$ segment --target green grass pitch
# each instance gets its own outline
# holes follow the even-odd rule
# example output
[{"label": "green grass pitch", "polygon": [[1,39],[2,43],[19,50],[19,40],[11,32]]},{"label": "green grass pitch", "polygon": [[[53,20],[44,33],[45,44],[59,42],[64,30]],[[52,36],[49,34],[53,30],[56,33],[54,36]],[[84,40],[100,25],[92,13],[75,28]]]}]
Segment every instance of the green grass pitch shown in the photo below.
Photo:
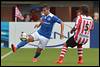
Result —
[{"label": "green grass pitch", "polygon": [[[16,53],[12,53],[3,59],[1,61],[1,66],[99,66],[99,48],[84,48],[83,56],[84,62],[83,64],[77,64],[77,57],[78,57],[77,53],[77,49],[75,49],[69,48],[67,54],[65,55],[64,62],[63,64],[56,64],[56,61],[61,51],[61,49],[57,48],[46,48],[42,53],[39,58],[39,62],[33,63],[32,60],[33,55],[34,57],[35,51],[37,49],[33,48],[22,48],[18,50],[17,51]],[[1,48],[1,56],[2,56],[9,52],[10,51],[12,50],[9,48]]]}]

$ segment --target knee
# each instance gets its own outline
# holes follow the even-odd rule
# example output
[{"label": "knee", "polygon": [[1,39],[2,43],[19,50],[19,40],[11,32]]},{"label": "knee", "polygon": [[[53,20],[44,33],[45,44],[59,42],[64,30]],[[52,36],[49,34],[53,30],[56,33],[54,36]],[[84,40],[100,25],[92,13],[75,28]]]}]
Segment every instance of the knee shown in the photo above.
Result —
[{"label": "knee", "polygon": [[65,41],[64,46],[67,47],[68,47],[67,43]]},{"label": "knee", "polygon": [[34,40],[34,38],[30,35],[29,34],[27,41],[29,42],[33,42]]},{"label": "knee", "polygon": [[43,48],[37,48],[37,52],[40,53],[42,52]]}]

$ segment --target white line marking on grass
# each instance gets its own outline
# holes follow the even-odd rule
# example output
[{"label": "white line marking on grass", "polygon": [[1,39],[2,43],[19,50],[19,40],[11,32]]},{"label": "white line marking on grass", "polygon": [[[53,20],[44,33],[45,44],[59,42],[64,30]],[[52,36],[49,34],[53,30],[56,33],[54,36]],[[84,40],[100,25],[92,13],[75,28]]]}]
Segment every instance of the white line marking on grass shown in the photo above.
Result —
[{"label": "white line marking on grass", "polygon": [[12,53],[14,52],[11,51],[5,54],[6,55],[1,56],[1,60],[8,56]]}]

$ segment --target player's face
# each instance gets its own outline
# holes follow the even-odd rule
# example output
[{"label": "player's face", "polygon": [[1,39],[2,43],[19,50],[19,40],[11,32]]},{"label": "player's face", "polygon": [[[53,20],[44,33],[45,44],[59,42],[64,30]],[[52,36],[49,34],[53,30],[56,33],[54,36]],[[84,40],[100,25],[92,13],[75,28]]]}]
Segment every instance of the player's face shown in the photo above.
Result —
[{"label": "player's face", "polygon": [[81,14],[79,11],[77,15],[80,16]]},{"label": "player's face", "polygon": [[43,11],[44,15],[48,15],[49,11],[49,9],[43,8],[42,13]]}]

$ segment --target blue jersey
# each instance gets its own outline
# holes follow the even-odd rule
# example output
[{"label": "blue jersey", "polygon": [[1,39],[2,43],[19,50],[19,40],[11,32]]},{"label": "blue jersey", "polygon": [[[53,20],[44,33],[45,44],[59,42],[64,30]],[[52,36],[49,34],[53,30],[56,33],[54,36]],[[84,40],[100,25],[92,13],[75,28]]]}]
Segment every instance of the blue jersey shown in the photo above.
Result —
[{"label": "blue jersey", "polygon": [[43,22],[41,25],[40,29],[38,31],[39,34],[49,39],[50,39],[51,34],[53,27],[54,23],[56,22],[60,24],[61,24],[62,20],[61,22],[61,19],[60,19],[56,16],[51,13],[50,12],[47,16],[43,15],[42,17],[41,15],[41,18]]}]

